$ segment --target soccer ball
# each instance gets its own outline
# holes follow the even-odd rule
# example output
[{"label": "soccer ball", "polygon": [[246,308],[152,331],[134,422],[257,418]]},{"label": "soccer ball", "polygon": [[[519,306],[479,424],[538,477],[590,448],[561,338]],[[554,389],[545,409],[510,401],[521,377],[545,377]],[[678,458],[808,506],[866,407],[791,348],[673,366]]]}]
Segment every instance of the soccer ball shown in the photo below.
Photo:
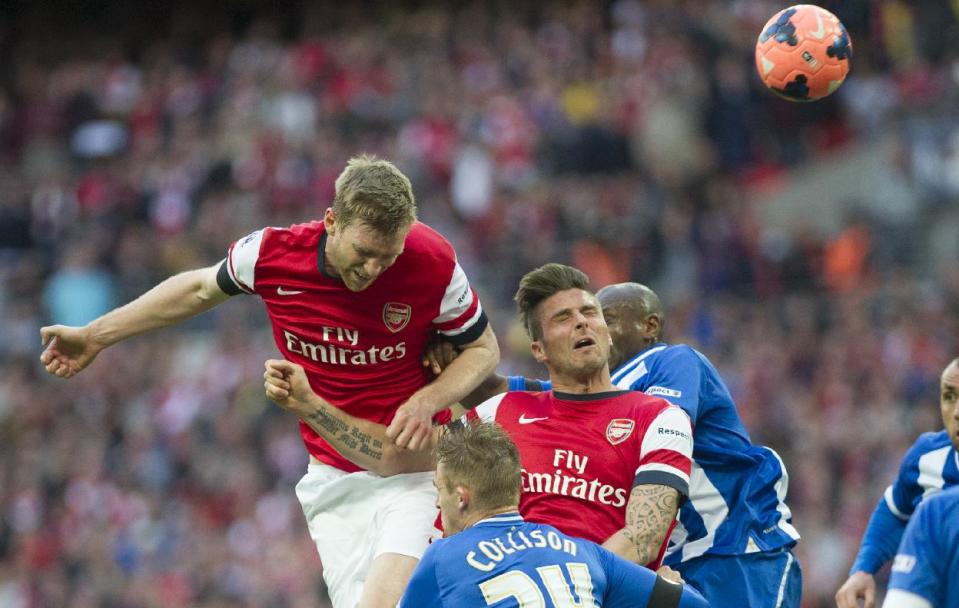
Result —
[{"label": "soccer ball", "polygon": [[842,83],[848,74],[852,52],[852,43],[844,26],[832,13],[818,6],[802,4],[789,7],[774,15],[765,25],[756,43],[755,56],[756,65],[760,78],[768,88],[785,99],[805,102],[818,100],[834,92]]}]

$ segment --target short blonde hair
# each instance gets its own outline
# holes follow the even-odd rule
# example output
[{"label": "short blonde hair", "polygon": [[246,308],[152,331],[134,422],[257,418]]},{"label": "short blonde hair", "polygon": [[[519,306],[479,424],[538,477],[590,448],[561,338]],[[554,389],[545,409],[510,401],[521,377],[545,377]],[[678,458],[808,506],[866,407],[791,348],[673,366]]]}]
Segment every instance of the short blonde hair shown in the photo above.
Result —
[{"label": "short blonde hair", "polygon": [[410,180],[392,163],[367,154],[363,154],[349,159],[345,168],[336,180],[333,207],[337,223],[345,226],[359,220],[383,235],[392,235],[408,228],[416,219],[415,201]]},{"label": "short blonde hair", "polygon": [[448,491],[459,485],[472,489],[473,503],[477,509],[493,509],[518,505],[521,485],[521,468],[518,450],[512,440],[500,426],[492,421],[457,428],[452,426],[441,436],[436,449],[437,461],[444,465]]}]

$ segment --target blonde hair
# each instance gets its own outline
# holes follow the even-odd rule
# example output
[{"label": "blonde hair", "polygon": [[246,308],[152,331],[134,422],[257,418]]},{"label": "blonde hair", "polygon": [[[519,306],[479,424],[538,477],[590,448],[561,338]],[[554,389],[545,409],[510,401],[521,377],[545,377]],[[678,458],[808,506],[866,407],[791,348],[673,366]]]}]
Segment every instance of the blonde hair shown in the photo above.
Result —
[{"label": "blonde hair", "polygon": [[518,308],[521,321],[529,336],[534,340],[538,340],[542,333],[542,325],[536,315],[536,311],[539,304],[558,292],[570,289],[579,289],[586,290],[589,283],[589,277],[582,271],[573,267],[555,263],[549,263],[525,274],[521,280],[514,298]]},{"label": "blonde hair", "polygon": [[345,226],[357,220],[384,235],[393,235],[409,227],[416,219],[415,201],[410,180],[392,163],[367,154],[351,158],[335,182],[335,194],[332,207],[338,223]]},{"label": "blonde hair", "polygon": [[470,488],[473,493],[473,503],[477,509],[493,509],[518,505],[521,485],[521,470],[518,450],[512,440],[500,426],[492,421],[458,428],[449,428],[441,437],[436,448],[437,462],[444,464],[448,491],[459,485]]}]

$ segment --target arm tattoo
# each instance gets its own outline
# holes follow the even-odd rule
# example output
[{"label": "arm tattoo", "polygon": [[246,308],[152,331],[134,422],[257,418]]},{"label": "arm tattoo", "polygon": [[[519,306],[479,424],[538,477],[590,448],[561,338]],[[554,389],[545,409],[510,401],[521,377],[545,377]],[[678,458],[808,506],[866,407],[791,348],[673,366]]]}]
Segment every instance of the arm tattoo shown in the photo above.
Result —
[{"label": "arm tattoo", "polygon": [[661,485],[640,485],[633,488],[627,507],[623,534],[634,546],[638,556],[637,563],[646,564],[654,560],[676,515],[680,500],[680,493],[672,487]]},{"label": "arm tattoo", "polygon": [[328,441],[340,452],[351,451],[367,456],[378,461],[383,459],[383,445],[381,441],[373,437],[356,426],[344,422],[323,409],[319,409],[309,413],[306,417],[307,424],[322,437]]}]

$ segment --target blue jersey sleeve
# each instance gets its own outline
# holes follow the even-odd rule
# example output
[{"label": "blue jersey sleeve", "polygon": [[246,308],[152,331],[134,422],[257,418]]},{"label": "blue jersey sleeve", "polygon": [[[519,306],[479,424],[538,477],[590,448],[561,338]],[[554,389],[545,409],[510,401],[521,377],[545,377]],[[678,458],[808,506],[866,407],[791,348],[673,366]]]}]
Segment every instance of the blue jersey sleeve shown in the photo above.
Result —
[{"label": "blue jersey sleeve", "polygon": [[906,453],[901,463],[898,475],[895,481],[883,497],[892,513],[904,520],[909,518],[921,500],[925,490],[919,483],[920,472],[919,467],[919,459],[935,447],[936,433],[923,433]]},{"label": "blue jersey sleeve", "polygon": [[551,390],[551,380],[535,380],[519,376],[508,376],[508,391],[547,391]]},{"label": "blue jersey sleeve", "polygon": [[704,371],[707,364],[695,350],[685,345],[677,345],[670,348],[657,359],[656,363],[647,373],[629,388],[663,398],[683,409],[694,422],[697,418],[701,397]]},{"label": "blue jersey sleeve", "polygon": [[892,485],[888,487],[876,508],[867,526],[859,552],[849,574],[861,571],[874,574],[895,554],[909,518],[922,498],[924,490],[919,483],[919,460],[934,444],[935,434],[922,434],[906,453],[901,461],[897,477]]},{"label": "blue jersey sleeve", "polygon": [[945,501],[930,499],[919,506],[906,528],[899,550],[894,560],[889,586],[916,594],[926,599],[935,606],[943,606],[941,594],[941,585],[949,574],[943,571],[943,565],[949,562],[945,558],[949,548],[941,546],[942,534],[936,532],[936,526],[943,523],[945,518],[939,507]]},{"label": "blue jersey sleeve", "polygon": [[879,502],[869,521],[856,559],[850,571],[850,575],[859,571],[874,574],[888,561],[893,557],[899,544],[906,526],[906,521],[896,516],[889,508],[886,502],[886,497],[882,497]]},{"label": "blue jersey sleeve", "polygon": [[607,585],[602,604],[604,608],[631,608],[644,605],[648,608],[710,608],[701,595],[690,587],[665,582],[652,571],[619,557],[600,547],[597,547],[607,578]]},{"label": "blue jersey sleeve", "polygon": [[399,604],[399,608],[443,608],[444,604],[441,597],[436,569],[437,563],[436,555],[439,544],[433,544],[426,551],[413,573]]}]

